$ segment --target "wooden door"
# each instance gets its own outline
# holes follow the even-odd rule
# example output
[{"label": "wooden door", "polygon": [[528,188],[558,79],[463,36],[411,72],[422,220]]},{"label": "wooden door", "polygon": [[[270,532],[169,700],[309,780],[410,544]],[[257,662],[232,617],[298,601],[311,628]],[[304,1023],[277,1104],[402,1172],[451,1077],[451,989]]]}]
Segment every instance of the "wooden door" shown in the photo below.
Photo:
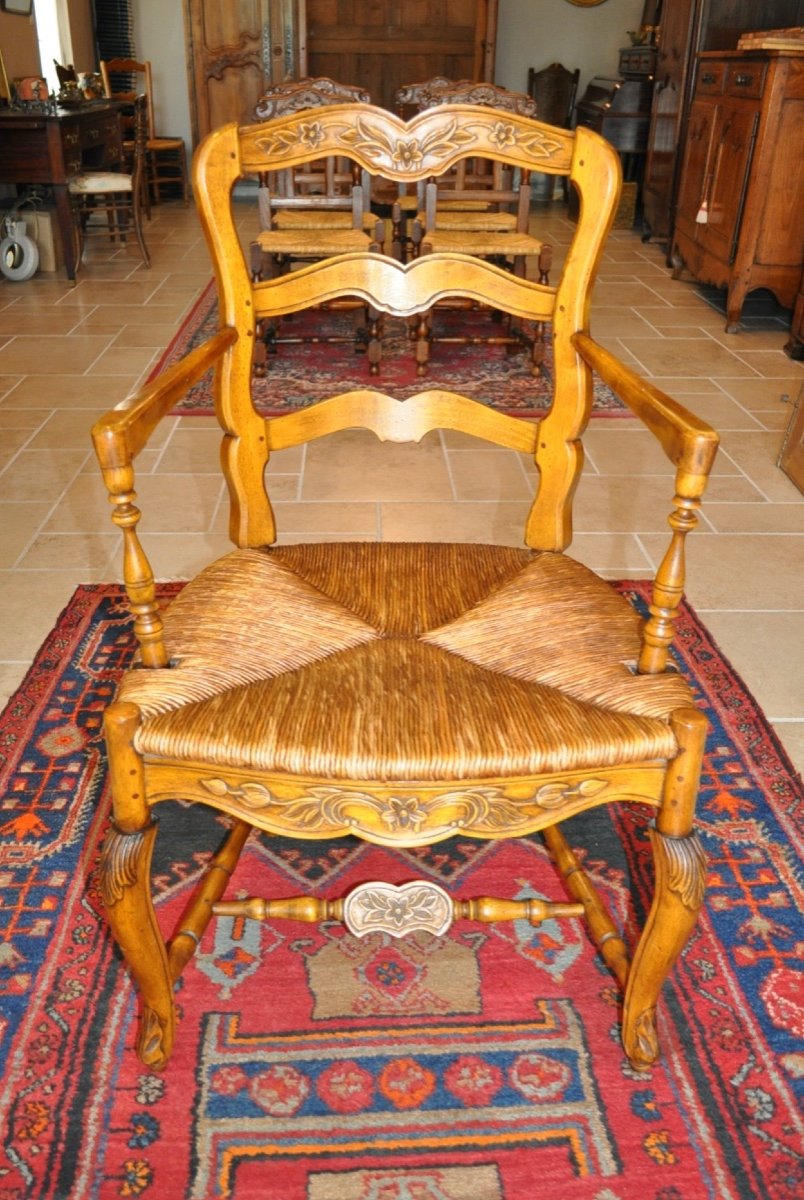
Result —
[{"label": "wooden door", "polygon": [[304,0],[185,0],[186,50],[194,144],[212,129],[231,121],[246,122],[267,84],[304,74]]},{"label": "wooden door", "polygon": [[396,90],[406,84],[440,75],[453,79],[493,80],[498,0],[306,0],[307,24],[306,43],[309,74],[323,75],[368,89],[374,103],[393,110]]}]

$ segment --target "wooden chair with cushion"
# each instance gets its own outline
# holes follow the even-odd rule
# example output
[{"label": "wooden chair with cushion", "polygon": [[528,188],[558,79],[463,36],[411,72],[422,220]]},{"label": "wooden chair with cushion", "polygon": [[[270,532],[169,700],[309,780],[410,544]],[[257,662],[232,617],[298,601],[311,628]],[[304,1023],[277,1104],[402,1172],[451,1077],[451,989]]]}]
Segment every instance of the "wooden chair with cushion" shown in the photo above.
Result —
[{"label": "wooden chair with cushion", "polygon": [[[256,282],[294,269],[297,265],[353,250],[371,249],[382,253],[385,233],[383,222],[370,211],[371,181],[368,171],[344,155],[327,155],[301,166],[261,172],[257,181],[261,230],[250,246],[252,275]],[[358,300],[350,298],[323,304],[327,310],[349,310],[356,314],[356,328],[344,331],[320,321],[307,333],[280,321],[280,315],[258,326],[254,362],[257,375],[264,374],[268,354],[275,354],[281,344],[353,342],[357,352],[367,351],[370,375],[377,375],[381,358],[380,315]],[[367,103],[370,95],[361,88],[340,84],[327,77],[309,77],[277,84],[268,89],[256,104],[253,119],[262,121],[351,101]]]},{"label": "wooden chair with cushion", "polygon": [[[405,123],[384,109],[361,105],[324,108],[249,127],[223,126],[211,133],[195,154],[194,187],[217,281],[220,326],[209,339],[94,426],[95,447],[125,545],[124,572],[140,653],[104,716],[114,810],[100,865],[100,887],[110,924],[140,993],[139,1056],[150,1069],[166,1066],[177,1029],[174,989],[182,972],[185,997],[194,984],[190,962],[213,914],[273,921],[344,921],[349,933],[444,933],[453,921],[584,917],[602,958],[624,989],[621,1040],[633,1068],[648,1068],[657,1057],[656,1009],[662,982],[692,933],[703,897],[705,868],[693,815],[707,723],[669,653],[684,582],[684,550],[718,444],[715,432],[596,342],[589,331],[592,288],[617,205],[621,175],[617,153],[592,130],[568,132],[513,114],[503,124],[490,108],[443,105]],[[560,281],[548,286],[513,275],[482,259],[439,251],[406,263],[355,250],[266,281],[252,282],[240,244],[230,197],[238,180],[347,150],[366,170],[412,184],[447,170],[463,156],[483,155],[522,169],[569,175],[584,200]],[[549,414],[537,423],[506,416],[447,387],[429,388],[402,402],[375,387],[344,391],[300,412],[268,420],[255,412],[249,390],[255,322],[329,298],[360,295],[382,311],[402,317],[426,310],[447,294],[480,300],[552,326],[556,384]],[[265,471],[271,453],[357,428],[394,442],[416,442],[435,429],[453,430],[523,454],[534,463],[537,493],[524,518],[523,545],[354,542],[279,544]],[[231,874],[253,828],[277,838],[328,839],[349,835],[387,847],[418,848],[450,838],[519,838],[542,832],[558,868],[552,901],[502,896],[453,895],[425,879],[394,886],[369,878],[347,895],[239,896]],[[582,438],[592,405],[592,367],[655,436],[676,471],[666,482],[670,532],[645,620],[603,579],[571,557],[572,499],[583,464]],[[234,550],[202,570],[163,612],[138,527],[134,461],[180,396],[213,366]],[[635,822],[647,806],[656,871],[653,901],[632,953],[561,826],[569,817],[608,804],[631,806]],[[153,904],[149,868],[161,801],[208,806],[228,822],[228,836],[174,930],[166,937]]]},{"label": "wooden chair with cushion", "polygon": [[73,176],[68,180],[68,190],[72,207],[77,244],[76,260],[81,261],[87,238],[95,234],[105,235],[113,242],[126,243],[129,233],[133,229],[146,267],[151,265],[142,227],[143,193],[147,136],[147,98],[143,93],[134,100],[133,154],[130,172],[102,171],[86,171]]},{"label": "wooden chair with cushion", "polygon": [[99,62],[105,95],[124,104],[132,104],[135,92],[128,90],[114,90],[114,76],[122,76],[134,81],[134,91],[142,90],[147,98],[147,110],[148,130],[147,147],[146,204],[160,203],[164,189],[174,192],[179,190],[184,204],[188,204],[189,195],[187,161],[185,142],[181,137],[158,134],[156,130],[152,68],[149,60],[141,61],[125,58],[119,58]]}]

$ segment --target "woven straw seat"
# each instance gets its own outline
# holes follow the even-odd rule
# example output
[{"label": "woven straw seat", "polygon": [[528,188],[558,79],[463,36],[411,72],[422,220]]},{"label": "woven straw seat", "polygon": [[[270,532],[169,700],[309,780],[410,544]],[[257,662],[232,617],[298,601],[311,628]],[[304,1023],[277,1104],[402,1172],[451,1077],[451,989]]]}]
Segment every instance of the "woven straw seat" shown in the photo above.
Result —
[{"label": "woven straw seat", "polygon": [[[516,230],[517,218],[514,213],[489,211],[488,205],[485,209],[480,207],[480,201],[475,209],[457,207],[459,202],[455,202],[456,208],[452,209],[449,201],[441,203],[438,215],[438,232],[457,230],[472,232],[510,232]],[[424,223],[425,213],[419,213],[417,219]]]},{"label": "woven straw seat", "polygon": [[[408,122],[370,105],[320,105],[313,139],[305,112],[241,128],[223,125],[201,143],[194,160],[194,189],[215,268],[221,325],[209,339],[97,422],[92,436],[125,545],[124,574],[140,655],[104,716],[114,813],[98,872],[108,921],[138,988],[142,1008],[136,1051],[150,1070],[167,1065],[176,1033],[175,984],[195,985],[193,957],[213,916],[275,921],[342,921],[351,937],[443,936],[454,919],[531,922],[583,917],[598,952],[622,988],[622,1045],[632,1068],[647,1069],[659,1055],[655,1016],[662,984],[692,933],[704,895],[705,863],[693,822],[707,723],[669,654],[684,583],[684,552],[718,443],[715,432],[594,341],[588,329],[591,289],[618,201],[620,166],[615,149],[589,129],[566,132],[509,112],[502,147],[497,112],[484,107],[439,105]],[[579,218],[559,282],[536,281],[483,258],[454,251],[463,232],[435,230],[422,255],[406,263],[368,248],[360,228],[281,232],[332,246],[330,254],[260,280],[247,272],[231,197],[240,178],[269,178],[347,150],[360,170],[410,189],[449,172],[463,156],[568,176],[581,197]],[[262,418],[251,403],[255,332],[282,315],[346,299],[401,319],[423,321],[439,304],[480,305],[549,329],[556,363],[553,402],[542,421],[521,420],[458,392],[448,379],[403,400],[377,387],[335,383],[328,398],[275,418]],[[318,443],[305,468],[315,473],[336,438],[335,455],[347,453],[354,432],[410,446],[401,451],[425,465],[438,432],[488,443],[533,466],[536,483],[519,546],[430,542],[281,542],[269,498],[271,454]],[[592,407],[594,369],[657,439],[676,473],[667,497],[669,537],[644,618],[617,589],[566,554],[572,538],[572,502],[583,464],[582,438]],[[511,880],[508,895],[474,897],[465,878],[454,896],[431,880],[363,880],[346,895],[250,896],[226,888],[253,828],[278,838],[325,839],[351,836],[382,846],[411,851],[454,837],[495,839],[542,835],[557,871],[553,882]],[[201,570],[163,611],[139,531],[134,462],[162,417],[212,367],[234,550]],[[632,821],[648,823],[655,870],[654,896],[632,951],[562,828],[569,818],[603,806],[630,807]],[[228,830],[166,941],[151,896],[150,864],[161,801],[211,807]],[[277,230],[258,235],[268,248]]]},{"label": "woven straw seat", "polygon": [[[679,675],[638,676],[631,669],[639,653],[639,626],[634,610],[605,583],[569,557],[481,546],[328,544],[232,553],[198,576],[166,614],[166,635],[172,648],[172,670],[166,673],[133,672],[122,686],[121,699],[134,701],[146,717],[135,741],[139,752],[181,759],[204,758],[219,765],[343,779],[419,780],[517,776],[672,755],[676,743],[667,721],[670,711],[692,699]],[[595,612],[611,616],[604,644],[595,633]],[[233,729],[224,743],[208,736],[224,719]]]},{"label": "woven straw seat", "polygon": [[[274,213],[272,219],[273,228],[282,230],[291,229],[332,229],[353,227],[353,218],[351,212],[343,211],[298,210],[286,209]],[[377,225],[377,217],[371,211],[362,213],[362,227],[365,232],[373,235]]]},{"label": "woven straw seat", "polygon": [[312,256],[316,257],[346,253],[353,250],[358,252],[366,249],[366,236],[361,229],[317,226],[311,228],[303,227],[286,228],[280,231],[268,230],[258,233],[254,240],[264,254],[279,253],[302,256]]},{"label": "woven straw seat", "polygon": [[477,226],[474,230],[460,229],[438,228],[424,235],[423,249],[432,252],[448,252],[478,255],[492,257],[539,256],[545,248],[545,243],[530,234],[525,233],[501,231]]}]

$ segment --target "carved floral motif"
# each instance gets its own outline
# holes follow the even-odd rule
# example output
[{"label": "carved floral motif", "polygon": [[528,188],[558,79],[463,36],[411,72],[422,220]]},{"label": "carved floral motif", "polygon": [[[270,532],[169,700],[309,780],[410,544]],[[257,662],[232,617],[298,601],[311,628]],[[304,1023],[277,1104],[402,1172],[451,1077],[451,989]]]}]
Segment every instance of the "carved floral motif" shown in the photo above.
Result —
[{"label": "carved floral motif", "polygon": [[400,886],[379,882],[361,884],[345,900],[343,920],[350,932],[360,938],[372,932],[384,932],[396,938],[418,931],[426,931],[438,936],[446,932],[452,922],[453,906],[448,894],[438,885],[428,882],[411,882]]},{"label": "carved floral motif", "polygon": [[597,779],[543,784],[531,799],[511,800],[500,787],[486,786],[467,787],[432,795],[403,794],[379,796],[358,790],[327,786],[310,787],[304,795],[289,799],[276,795],[266,784],[247,780],[234,785],[219,777],[206,777],[199,780],[201,787],[213,796],[234,801],[238,808],[275,817],[306,832],[335,832],[348,828],[357,832],[377,828],[378,822],[391,835],[418,834],[424,830],[463,829],[486,833],[506,832],[511,834],[532,824],[535,807],[554,812],[573,802],[597,797],[610,786],[606,780]]},{"label": "carved floral motif", "polygon": [[320,117],[288,129],[268,129],[257,136],[254,145],[265,155],[281,158],[296,148],[299,141],[315,150],[327,136],[334,137],[343,148],[348,147],[365,158],[370,168],[408,172],[428,168],[433,170],[442,167],[464,147],[481,144],[485,139],[499,150],[515,147],[536,160],[544,161],[561,154],[565,148],[562,142],[542,131],[522,130],[512,121],[498,120],[489,128],[488,122],[451,120],[445,128],[438,128],[417,136],[397,136],[395,132],[389,132],[373,119],[361,117],[353,125],[337,124],[337,118]]},{"label": "carved floral motif", "polygon": [[667,867],[669,890],[677,895],[682,904],[693,912],[697,912],[703,903],[706,877],[706,861],[704,852],[699,838],[695,834],[682,838],[674,838],[657,835],[654,842],[658,852],[664,855]]}]

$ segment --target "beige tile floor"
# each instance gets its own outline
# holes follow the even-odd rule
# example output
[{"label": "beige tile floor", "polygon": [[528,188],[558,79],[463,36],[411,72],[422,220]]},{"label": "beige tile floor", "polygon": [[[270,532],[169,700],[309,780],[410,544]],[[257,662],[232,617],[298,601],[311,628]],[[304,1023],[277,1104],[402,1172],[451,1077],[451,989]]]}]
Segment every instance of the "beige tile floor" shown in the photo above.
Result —
[{"label": "beige tile floor", "polygon": [[[146,230],[153,266],[145,270],[136,250],[91,249],[74,287],[58,276],[39,275],[25,284],[0,281],[0,695],[10,695],[76,584],[119,578],[119,545],[90,450],[89,427],[96,416],[128,395],[145,379],[211,273],[194,209],[172,203],[159,206]],[[804,498],[775,464],[792,403],[804,381],[804,367],[782,354],[786,332],[779,318],[757,313],[736,336],[723,333],[724,320],[689,281],[672,281],[659,246],[643,244],[636,232],[618,231],[610,243],[594,298],[593,333],[717,427],[723,440],[699,530],[690,538],[688,596],[757,697],[800,769],[804,759]],[[429,436],[420,447],[378,446],[366,435],[349,432],[328,445],[277,454],[271,464],[273,493],[283,538],[466,538],[517,543],[532,482],[523,457],[455,437]],[[589,462],[577,498],[574,555],[609,577],[648,577],[665,549],[672,471],[635,420],[593,420],[586,441]],[[159,578],[184,578],[228,546],[224,496],[217,465],[218,432],[211,419],[167,419],[141,458],[138,480],[149,552]],[[538,226],[563,248],[572,234],[562,204],[539,207]],[[242,206],[244,231],[252,220],[250,206]]]}]

